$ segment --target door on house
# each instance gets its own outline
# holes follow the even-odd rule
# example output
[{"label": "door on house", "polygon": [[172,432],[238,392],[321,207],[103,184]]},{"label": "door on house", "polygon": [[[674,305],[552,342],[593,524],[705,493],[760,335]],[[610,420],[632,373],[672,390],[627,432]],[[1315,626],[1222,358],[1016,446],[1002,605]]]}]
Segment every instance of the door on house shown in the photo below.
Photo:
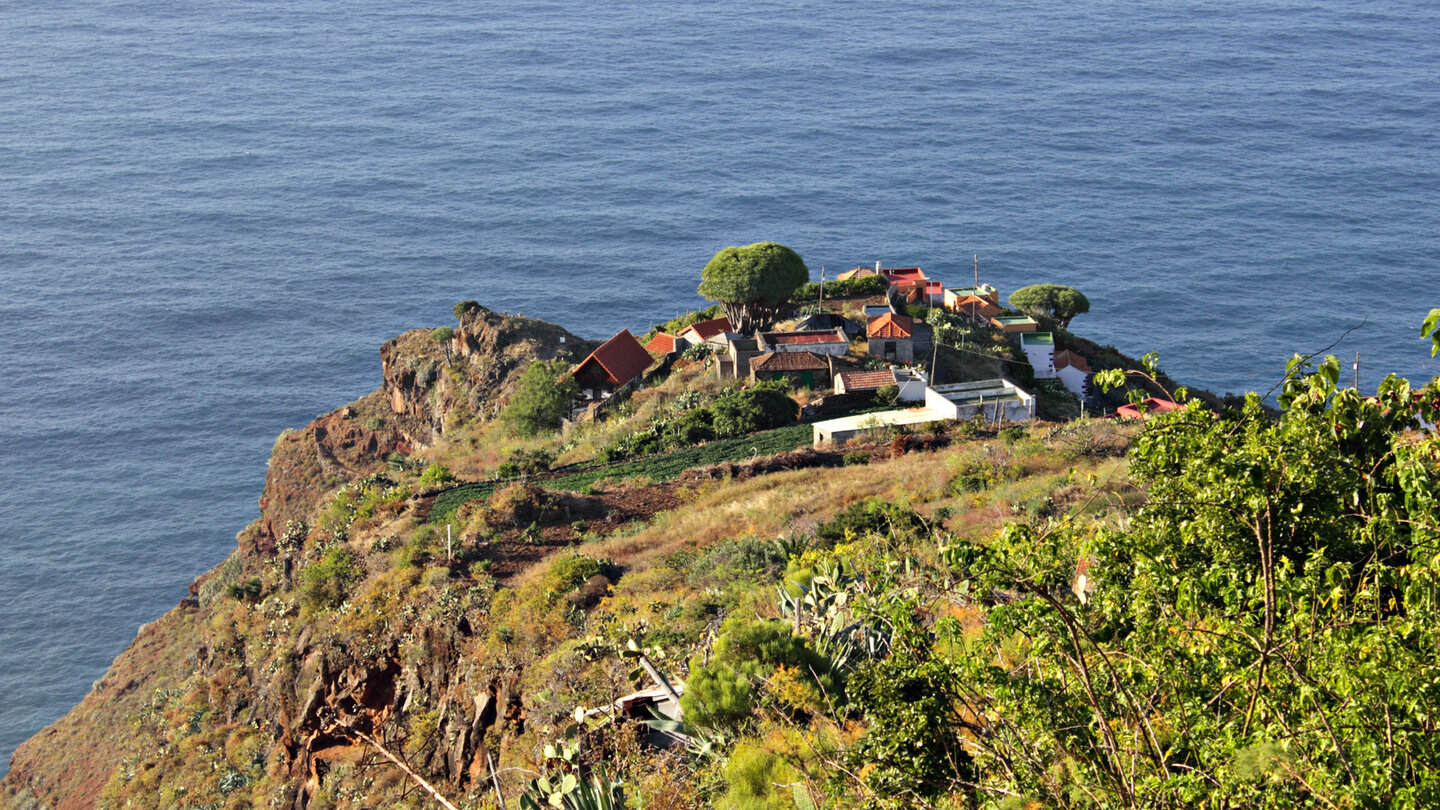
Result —
[{"label": "door on house", "polygon": [[888,358],[894,359],[897,352],[897,344],[893,341],[888,341],[884,343],[884,355]]},{"label": "door on house", "polygon": [[806,370],[801,372],[801,384],[806,389],[814,389],[814,371]]}]

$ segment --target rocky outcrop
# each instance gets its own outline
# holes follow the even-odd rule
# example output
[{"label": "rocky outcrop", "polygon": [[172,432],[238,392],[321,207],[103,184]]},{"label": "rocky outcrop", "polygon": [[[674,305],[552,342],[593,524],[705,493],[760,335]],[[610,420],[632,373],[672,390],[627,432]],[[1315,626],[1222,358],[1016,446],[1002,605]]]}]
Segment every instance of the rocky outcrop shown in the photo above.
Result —
[{"label": "rocky outcrop", "polygon": [[414,428],[389,412],[382,394],[377,391],[346,406],[321,416],[302,429],[283,432],[276,440],[267,469],[265,487],[260,498],[261,517],[257,527],[240,535],[242,549],[247,555],[272,553],[288,522],[306,520],[323,498],[335,488],[382,468],[388,455],[394,453],[409,454],[414,448],[406,436]]},{"label": "rocky outcrop", "polygon": [[390,411],[407,427],[406,439],[417,447],[429,446],[452,427],[478,417],[491,417],[499,411],[521,372],[533,361],[562,358],[578,362],[594,348],[594,343],[580,339],[559,326],[519,316],[501,314],[476,306],[463,313],[449,340],[438,340],[430,330],[412,330],[381,346],[382,390]]}]

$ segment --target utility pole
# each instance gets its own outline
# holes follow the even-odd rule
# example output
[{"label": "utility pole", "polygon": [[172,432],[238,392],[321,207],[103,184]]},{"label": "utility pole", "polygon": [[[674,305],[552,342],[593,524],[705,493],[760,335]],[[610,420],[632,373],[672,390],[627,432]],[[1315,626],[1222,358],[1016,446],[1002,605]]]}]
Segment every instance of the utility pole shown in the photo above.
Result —
[{"label": "utility pole", "polygon": [[1354,375],[1354,386],[1358,393],[1360,386],[1360,354],[1357,349],[1355,356],[1353,367]]},{"label": "utility pole", "polygon": [[824,294],[825,268],[822,266],[819,289],[819,301],[820,307],[823,311]]},{"label": "utility pole", "polygon": [[974,256],[974,286],[978,295],[979,282],[978,267],[978,252]]}]

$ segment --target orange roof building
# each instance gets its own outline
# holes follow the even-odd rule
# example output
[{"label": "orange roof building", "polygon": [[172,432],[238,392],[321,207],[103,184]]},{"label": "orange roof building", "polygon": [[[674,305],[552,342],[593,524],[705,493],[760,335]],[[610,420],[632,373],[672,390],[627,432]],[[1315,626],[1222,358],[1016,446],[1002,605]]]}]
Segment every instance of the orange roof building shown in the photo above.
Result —
[{"label": "orange roof building", "polygon": [[608,396],[637,377],[655,361],[650,354],[628,330],[623,329],[593,352],[572,371],[572,375],[590,399],[600,399]]},{"label": "orange roof building", "polygon": [[912,339],[914,334],[913,319],[908,316],[891,313],[886,313],[869,320],[867,328],[867,337],[871,339]]},{"label": "orange roof building", "polygon": [[911,317],[888,312],[869,319],[867,326],[867,351],[872,356],[886,359],[892,362],[911,363],[914,358],[914,322]]},{"label": "orange roof building", "polygon": [[968,315],[974,320],[987,321],[992,318],[1000,315],[1002,311],[1000,307],[986,298],[975,295],[968,295],[954,300],[946,305],[951,311]]},{"label": "orange roof building", "polygon": [[1091,372],[1088,362],[1084,357],[1070,350],[1061,350],[1054,353],[1053,358],[1053,365],[1057,371],[1067,368],[1073,368],[1079,371],[1087,374]]},{"label": "orange roof building", "polygon": [[1150,397],[1142,401],[1138,407],[1133,404],[1121,405],[1109,418],[1138,419],[1147,419],[1150,414],[1176,410],[1182,407],[1175,402],[1154,397]]},{"label": "orange roof building", "polygon": [[676,335],[660,332],[655,335],[645,347],[648,351],[663,355],[681,351],[690,344]]},{"label": "orange roof building", "polygon": [[679,335],[693,343],[702,343],[724,333],[734,331],[728,317],[722,317],[693,324],[681,330]]}]

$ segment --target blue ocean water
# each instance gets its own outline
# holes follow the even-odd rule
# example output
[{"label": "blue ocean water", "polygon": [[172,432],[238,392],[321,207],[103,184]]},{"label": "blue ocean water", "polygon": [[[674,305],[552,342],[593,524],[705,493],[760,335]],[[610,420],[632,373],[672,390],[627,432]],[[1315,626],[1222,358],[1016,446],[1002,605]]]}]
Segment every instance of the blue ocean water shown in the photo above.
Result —
[{"label": "blue ocean water", "polygon": [[253,518],[273,436],[378,385],[378,344],[407,327],[443,325],[460,298],[556,321],[590,338],[644,327],[694,305],[699,269],[718,248],[770,238],[796,247],[817,274],[881,260],[964,282],[978,252],[983,278],[1007,291],[1038,280],[1074,284],[1093,302],[1075,329],[1134,354],[1154,349],[1175,378],[1223,392],[1270,387],[1290,354],[1318,349],[1364,321],[1335,351],[1361,355],[1362,387],[1389,371],[1426,380],[1440,371],[1417,336],[1423,313],[1440,304],[1440,5],[1419,0],[1303,2],[773,2],[459,3],[63,0],[0,7],[0,667],[0,757],[75,704],[137,630],[183,597],[185,584],[228,554],[236,531]]}]

